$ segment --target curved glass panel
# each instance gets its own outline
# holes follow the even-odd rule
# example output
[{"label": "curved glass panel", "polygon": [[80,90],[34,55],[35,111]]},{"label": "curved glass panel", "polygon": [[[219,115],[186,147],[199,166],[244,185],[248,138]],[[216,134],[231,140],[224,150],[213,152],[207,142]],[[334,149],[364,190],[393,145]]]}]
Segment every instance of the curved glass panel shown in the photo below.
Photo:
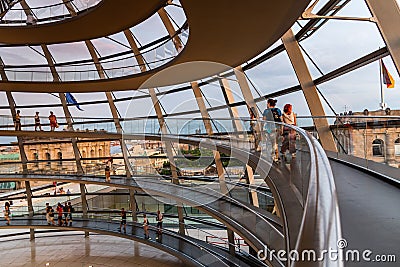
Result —
[{"label": "curved glass panel", "polygon": [[50,23],[65,20],[73,17],[70,12],[71,10],[78,13],[82,13],[96,6],[102,0],[72,0],[63,2],[57,1],[52,1],[47,5],[38,6],[37,3],[40,1],[27,1],[23,8],[20,4],[14,6],[1,16],[0,21],[0,26],[10,26],[33,25]]}]

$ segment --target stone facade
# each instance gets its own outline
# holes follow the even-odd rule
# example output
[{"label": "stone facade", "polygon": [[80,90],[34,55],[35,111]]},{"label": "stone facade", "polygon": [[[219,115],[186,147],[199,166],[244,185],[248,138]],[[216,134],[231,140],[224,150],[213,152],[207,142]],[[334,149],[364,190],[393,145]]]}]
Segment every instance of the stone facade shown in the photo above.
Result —
[{"label": "stone facade", "polygon": [[[27,168],[32,171],[49,172],[55,173],[59,172],[64,173],[75,173],[77,169],[76,168],[75,156],[71,142],[67,139],[31,139],[27,140],[24,140],[24,148],[29,162],[37,160],[39,162],[30,163]],[[98,141],[82,142],[83,140],[77,143],[82,158],[81,162],[82,166],[87,173],[91,173],[98,169],[103,171],[103,164],[106,159],[92,159],[86,160],[86,158],[105,158],[110,156],[110,141]]]},{"label": "stone facade", "polygon": [[338,146],[339,151],[342,152],[346,151],[350,155],[375,161],[387,164],[394,167],[400,167],[400,119],[398,118],[389,117],[388,115],[395,116],[400,116],[400,110],[390,111],[390,115],[383,110],[369,112],[366,114],[359,112],[353,113],[353,116],[362,116],[366,115],[369,117],[361,118],[352,118],[349,116],[341,119],[344,125],[337,122],[335,124],[337,127],[333,130],[339,141],[342,146]]}]

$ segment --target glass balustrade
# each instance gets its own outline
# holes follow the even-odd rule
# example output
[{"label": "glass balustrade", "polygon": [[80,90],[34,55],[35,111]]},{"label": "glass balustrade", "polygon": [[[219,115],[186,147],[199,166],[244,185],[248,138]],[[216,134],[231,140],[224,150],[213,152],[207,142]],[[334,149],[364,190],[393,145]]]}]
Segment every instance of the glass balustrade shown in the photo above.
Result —
[{"label": "glass balustrade", "polygon": [[[177,187],[170,184],[176,198],[191,203],[191,206],[201,206],[209,202],[207,209],[214,209],[216,201],[225,201],[229,204],[221,211],[221,215],[236,221],[256,240],[261,240],[275,249],[285,249],[287,241],[282,233],[258,210],[249,207],[256,202],[262,209],[279,213],[282,209],[289,214],[291,208],[300,209],[302,213],[307,214],[306,207],[316,208],[314,201],[319,201],[317,205],[324,205],[319,216],[330,218],[337,211],[337,202],[326,200],[326,196],[334,194],[334,188],[314,186],[331,182],[332,176],[321,147],[311,134],[301,129],[282,124],[256,120],[215,118],[210,121],[214,132],[213,136],[206,136],[203,119],[182,118],[178,119],[165,118],[168,135],[161,135],[158,119],[133,119],[125,118],[122,123],[123,129],[122,136],[116,135],[117,139],[123,137],[125,144],[143,137],[158,142],[160,152],[165,155],[164,160],[169,161],[164,147],[160,140],[177,144],[190,144],[193,148],[176,146],[174,152],[179,175],[183,174],[181,170],[191,166],[193,158],[202,169],[206,166],[215,168],[207,175],[203,173],[177,177],[183,183]],[[134,177],[134,181],[144,190],[150,190],[150,194],[158,198],[166,189],[161,186],[172,181],[170,172],[163,173],[159,170],[151,175],[144,170],[141,176]],[[28,163],[28,170],[32,172],[36,167],[38,172],[46,174],[46,167],[50,174],[67,174],[69,166],[76,169],[76,162],[63,162],[61,167],[57,161],[37,161]],[[104,176],[103,170],[105,162],[101,159],[81,157],[85,166],[84,173],[96,176]],[[225,153],[222,160],[225,176],[225,181],[220,180],[214,160],[215,150]],[[331,232],[326,237],[330,242],[339,236],[338,225],[331,226],[327,219],[325,227]],[[75,126],[93,129],[90,125],[98,125],[91,120],[77,117]],[[304,230],[300,232],[298,239],[289,241],[301,245],[301,241],[297,241],[302,235],[319,234],[310,229]],[[236,165],[240,172],[232,175],[227,171],[229,164]],[[108,131],[98,131],[99,137],[117,133],[115,128]],[[286,194],[290,195],[296,206],[288,207]],[[18,170],[19,174],[24,168],[19,162],[10,172]],[[223,184],[230,190],[225,196],[220,194]],[[129,155],[131,167],[135,167],[135,155]],[[302,224],[308,223],[312,218],[305,216],[300,219]],[[122,154],[117,168],[125,168]],[[253,174],[246,172],[246,163],[253,170]],[[284,186],[288,191],[276,195]],[[10,122],[10,118],[4,117],[5,122]],[[12,130],[12,126],[5,126],[7,130]],[[284,217],[284,228],[288,226]],[[177,206],[176,200],[171,202]],[[205,158],[210,161],[204,163]],[[151,158],[150,154],[144,156]],[[98,120],[99,125],[103,122]],[[115,177],[111,179],[122,179]]]},{"label": "glass balustrade", "polygon": [[[135,55],[132,53],[122,56],[115,56],[109,59],[100,60],[101,68],[105,78],[115,78],[138,74],[142,72],[143,67],[147,70],[151,70],[162,66],[178,56],[186,44],[189,36],[189,29],[181,29],[175,36],[152,46],[141,51],[139,55]],[[74,81],[98,80],[101,79],[95,64],[92,62],[87,63],[76,63],[55,65],[59,77],[63,82]],[[5,73],[9,81],[22,81],[53,82],[54,78],[50,68],[43,66],[33,66],[29,68],[19,68],[15,66],[4,66]],[[181,51],[176,50],[174,43],[175,37],[181,41],[182,47]],[[138,63],[136,57],[142,57],[146,65],[143,66]]]},{"label": "glass balustrade", "polygon": [[84,12],[96,6],[102,0],[70,0],[50,5],[42,6],[32,6],[27,9],[19,7],[21,5],[16,5],[10,8],[0,19],[0,26],[11,26],[32,25],[36,25],[50,23],[64,20],[72,17],[68,8],[67,5],[71,5],[75,11],[75,12],[80,13]]}]

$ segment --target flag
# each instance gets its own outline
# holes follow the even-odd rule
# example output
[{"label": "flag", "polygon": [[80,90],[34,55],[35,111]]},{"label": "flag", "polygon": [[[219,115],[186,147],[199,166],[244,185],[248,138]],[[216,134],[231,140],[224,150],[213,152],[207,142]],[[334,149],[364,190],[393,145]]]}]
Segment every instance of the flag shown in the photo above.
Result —
[{"label": "flag", "polygon": [[381,61],[382,71],[383,83],[386,84],[387,88],[394,88],[395,83],[393,78],[389,72],[384,64],[382,58]]},{"label": "flag", "polygon": [[79,110],[83,111],[80,107],[77,101],[71,93],[66,93],[66,99],[67,103],[75,105]]}]

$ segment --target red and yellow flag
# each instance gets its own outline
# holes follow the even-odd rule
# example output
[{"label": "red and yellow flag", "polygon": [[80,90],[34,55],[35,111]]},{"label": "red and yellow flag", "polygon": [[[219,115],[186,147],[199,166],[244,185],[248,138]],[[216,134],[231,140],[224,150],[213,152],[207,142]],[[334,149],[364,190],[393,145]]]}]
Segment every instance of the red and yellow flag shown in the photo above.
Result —
[{"label": "red and yellow flag", "polygon": [[383,83],[386,84],[387,88],[394,88],[395,83],[393,78],[389,72],[384,64],[382,58],[381,61],[382,71]]}]

